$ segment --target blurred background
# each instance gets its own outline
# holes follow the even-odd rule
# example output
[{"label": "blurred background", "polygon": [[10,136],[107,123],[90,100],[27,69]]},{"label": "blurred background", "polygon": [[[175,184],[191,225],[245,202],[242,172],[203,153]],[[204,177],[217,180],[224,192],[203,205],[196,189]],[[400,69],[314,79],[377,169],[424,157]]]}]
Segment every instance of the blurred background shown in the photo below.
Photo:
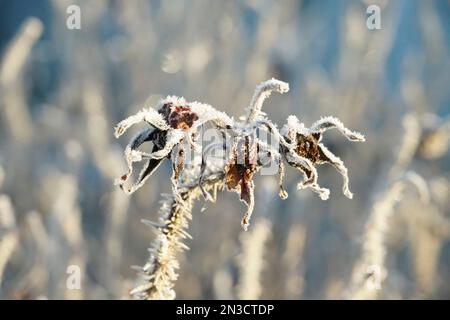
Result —
[{"label": "blurred background", "polygon": [[[388,299],[450,299],[450,166],[449,162],[450,62],[450,1],[439,0],[352,1],[348,0],[218,1],[92,1],[58,0],[50,1],[0,0],[0,299],[127,299],[137,277],[130,266],[144,264],[154,235],[140,220],[157,220],[160,194],[170,190],[170,167],[167,161],[137,193],[129,197],[113,186],[113,180],[126,172],[123,150],[128,139],[114,140],[113,127],[122,119],[170,94],[208,103],[236,118],[243,113],[258,83],[273,77],[290,83],[290,93],[271,96],[263,108],[280,127],[291,113],[296,115],[308,126],[322,116],[335,115],[349,128],[366,134],[366,143],[353,144],[333,130],[326,134],[325,144],[347,164],[354,200],[345,199],[341,191],[341,176],[330,166],[319,167],[319,184],[332,190],[329,201],[323,201],[309,190],[296,191],[300,173],[288,167],[285,185],[290,197],[285,201],[279,200],[276,176],[256,178],[256,207],[249,233],[241,231],[240,220],[245,209],[235,193],[220,192],[217,204],[197,202],[190,227],[189,251],[180,255],[180,275],[175,287],[179,299],[263,298],[268,299],[337,299],[358,298],[358,273],[371,277],[367,270],[359,271],[358,266],[382,263],[379,288],[364,297]],[[81,30],[68,30],[66,8],[73,3],[81,8]],[[366,7],[374,4],[381,8],[381,30],[368,30]],[[68,265],[81,267],[81,290],[69,290],[66,285]],[[414,172],[421,184],[405,182],[401,193],[394,186],[405,181],[404,172]]]}]

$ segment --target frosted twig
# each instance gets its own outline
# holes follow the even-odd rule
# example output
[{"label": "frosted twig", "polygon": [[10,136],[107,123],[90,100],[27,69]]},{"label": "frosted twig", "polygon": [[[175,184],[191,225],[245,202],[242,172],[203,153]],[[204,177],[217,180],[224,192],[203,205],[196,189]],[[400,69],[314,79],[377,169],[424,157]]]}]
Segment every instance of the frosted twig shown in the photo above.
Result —
[{"label": "frosted twig", "polygon": [[[276,162],[279,174],[279,196],[286,200],[287,194],[282,185],[284,174],[284,161],[304,174],[304,180],[298,184],[298,189],[308,188],[318,194],[323,201],[329,198],[330,190],[319,186],[316,164],[331,163],[343,177],[343,193],[349,198],[353,197],[349,187],[347,170],[342,161],[330,151],[320,142],[322,133],[331,128],[336,128],[351,141],[364,141],[364,136],[348,129],[337,119],[332,117],[322,118],[309,129],[294,116],[290,116],[281,131],[262,112],[263,101],[274,91],[285,94],[289,89],[288,84],[273,78],[258,85],[248,108],[245,120],[237,121],[207,104],[196,102],[188,102],[183,98],[170,96],[160,101],[156,109],[145,109],[119,123],[115,133],[117,137],[134,124],[145,121],[156,128],[142,130],[131,140],[125,151],[128,172],[118,180],[119,186],[129,194],[139,189],[165,157],[172,162],[172,195],[163,204],[161,211],[163,218],[160,223],[146,222],[157,230],[157,239],[153,246],[148,263],[142,268],[146,281],[131,292],[139,297],[149,299],[165,299],[174,298],[173,283],[178,277],[174,270],[179,266],[174,254],[181,249],[186,247],[178,242],[191,216],[192,202],[200,195],[211,201],[215,200],[217,189],[226,186],[228,190],[238,193],[242,202],[246,205],[247,209],[241,221],[241,225],[244,230],[248,229],[255,205],[255,197],[253,176],[266,164],[265,159]],[[211,124],[222,135],[223,143],[215,143],[202,150],[197,142],[199,129],[207,123]],[[128,190],[122,187],[133,171],[133,164],[149,158],[148,163],[142,170],[136,183]],[[224,157],[223,161],[207,161],[207,152],[222,147]],[[276,145],[268,144],[259,137],[260,129],[273,135]],[[152,153],[146,153],[137,149],[145,142],[153,143]],[[192,150],[193,159],[186,159],[187,152]],[[210,194],[208,190],[213,190],[214,196]]]},{"label": "frosted twig", "polygon": [[264,102],[270,95],[274,91],[282,94],[289,91],[289,84],[273,78],[264,82],[263,82],[257,86],[254,93],[247,111],[247,123],[250,123],[256,120],[260,113]]}]

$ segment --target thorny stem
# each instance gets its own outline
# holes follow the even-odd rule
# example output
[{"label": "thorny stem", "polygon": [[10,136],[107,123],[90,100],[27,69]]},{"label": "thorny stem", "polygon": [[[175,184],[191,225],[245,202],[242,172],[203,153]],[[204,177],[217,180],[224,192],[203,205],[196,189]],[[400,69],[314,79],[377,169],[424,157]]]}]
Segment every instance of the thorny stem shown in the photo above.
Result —
[{"label": "thorny stem", "polygon": [[[142,276],[145,283],[133,289],[130,293],[138,298],[147,300],[170,299],[175,299],[174,283],[178,277],[176,270],[179,269],[179,263],[176,257],[177,252],[189,249],[182,241],[187,238],[192,238],[187,232],[188,221],[192,219],[192,209],[193,203],[202,193],[198,184],[190,184],[177,186],[177,193],[175,196],[171,195],[161,203],[161,223],[156,223],[146,220],[142,221],[157,230],[157,239],[150,250],[150,255],[146,264],[142,267],[136,268]],[[203,188],[207,189],[211,189],[219,187],[223,185],[223,173],[208,176],[209,178],[204,179]]]}]

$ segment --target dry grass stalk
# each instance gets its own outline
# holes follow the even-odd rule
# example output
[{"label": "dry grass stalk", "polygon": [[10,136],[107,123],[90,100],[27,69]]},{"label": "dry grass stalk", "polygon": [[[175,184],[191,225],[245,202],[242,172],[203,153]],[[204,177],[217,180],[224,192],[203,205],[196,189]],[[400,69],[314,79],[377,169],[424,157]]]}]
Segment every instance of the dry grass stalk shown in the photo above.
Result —
[{"label": "dry grass stalk", "polygon": [[56,171],[51,173],[45,181],[43,188],[44,192],[53,199],[50,209],[48,228],[50,246],[49,265],[51,269],[55,270],[49,277],[49,285],[55,296],[63,296],[68,299],[83,299],[85,293],[83,284],[84,278],[82,277],[81,286],[80,290],[70,290],[66,285],[67,267],[71,265],[76,265],[83,273],[86,268],[86,263],[85,259],[86,251],[82,226],[82,217],[78,199],[79,197],[79,185],[77,176]]},{"label": "dry grass stalk", "polygon": [[439,285],[439,262],[441,255],[441,250],[450,237],[450,220],[445,210],[448,201],[450,188],[446,177],[439,177],[433,179],[429,182],[432,202],[425,204],[416,199],[411,199],[402,203],[402,220],[408,227],[408,235],[410,244],[409,248],[413,266],[414,276],[416,283],[414,298],[427,298],[434,293]]},{"label": "dry grass stalk", "polygon": [[0,187],[2,187],[4,180],[5,176],[4,171],[1,165],[0,166]]},{"label": "dry grass stalk", "polygon": [[[403,199],[406,182],[411,182],[416,188],[421,198],[412,200],[418,206],[426,207],[427,215],[412,212],[408,210],[408,217],[404,218],[406,225],[416,224],[409,230],[414,234],[410,234],[411,242],[413,247],[412,252],[413,257],[417,257],[418,252],[423,253],[423,246],[429,246],[431,259],[428,264],[416,262],[415,267],[416,276],[420,286],[429,288],[431,282],[430,277],[419,277],[419,269],[431,270],[436,267],[436,259],[441,244],[428,237],[426,226],[430,224],[435,224],[436,214],[432,214],[436,206],[432,203],[427,184],[422,177],[411,171],[406,172],[418,155],[428,160],[440,157],[448,150],[449,132],[449,121],[429,114],[420,117],[413,112],[404,116],[403,120],[404,134],[394,165],[390,169],[386,186],[380,193],[373,207],[366,226],[366,232],[364,236],[361,258],[354,267],[350,289],[350,296],[355,299],[373,299],[378,297],[381,291],[381,285],[387,276],[388,272],[385,266],[385,259],[387,252],[385,237],[389,227],[389,221],[394,211],[395,205]],[[448,221],[440,217],[440,221],[444,226],[448,225]],[[422,221],[419,223],[410,222],[418,218]]]},{"label": "dry grass stalk", "polygon": [[382,283],[386,279],[388,271],[385,266],[385,262],[387,251],[385,242],[385,238],[388,231],[392,214],[394,214],[395,205],[402,199],[405,189],[410,183],[417,189],[424,203],[428,202],[429,198],[427,191],[426,184],[422,178],[413,172],[407,172],[404,176],[386,187],[381,193],[375,202],[366,225],[365,230],[362,247],[361,257],[355,265],[352,275],[352,281],[350,289],[350,297],[353,299],[374,299],[378,297],[382,288]]},{"label": "dry grass stalk", "polygon": [[290,227],[286,241],[285,250],[282,257],[282,260],[286,274],[284,287],[286,298],[292,297],[296,298],[300,298],[302,295],[304,287],[304,264],[303,260],[306,238],[306,230],[304,224],[295,224]]},{"label": "dry grass stalk", "polygon": [[18,244],[18,235],[16,229],[16,222],[14,210],[11,202],[9,197],[5,195],[0,195],[0,293],[3,280],[2,282],[5,268],[13,252]]},{"label": "dry grass stalk", "polygon": [[241,253],[237,258],[239,270],[239,282],[237,288],[237,297],[240,299],[247,300],[260,299],[262,291],[261,276],[264,266],[264,256],[266,243],[271,236],[271,222],[267,219],[260,219],[249,233],[245,233],[241,235]]},{"label": "dry grass stalk", "polygon": [[23,24],[21,29],[7,49],[0,66],[0,95],[5,108],[6,124],[11,134],[11,136],[20,141],[26,141],[32,133],[32,124],[28,110],[26,99],[26,95],[24,91],[23,72],[31,52],[32,47],[36,43],[43,31],[43,26],[40,20],[36,18],[29,18]]}]

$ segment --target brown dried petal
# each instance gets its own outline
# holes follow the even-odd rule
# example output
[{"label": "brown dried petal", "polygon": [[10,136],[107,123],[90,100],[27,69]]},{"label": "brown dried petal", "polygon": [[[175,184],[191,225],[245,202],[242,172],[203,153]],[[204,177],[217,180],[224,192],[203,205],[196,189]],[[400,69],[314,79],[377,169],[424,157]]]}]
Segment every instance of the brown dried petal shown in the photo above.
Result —
[{"label": "brown dried petal", "polygon": [[314,137],[310,136],[297,135],[297,140],[298,144],[296,150],[297,154],[302,157],[305,158],[309,159],[312,163],[316,163],[319,159],[320,155],[319,149],[317,141]]},{"label": "brown dried petal", "polygon": [[246,169],[241,180],[241,191],[240,198],[248,204],[250,203],[250,195],[251,191],[254,187],[253,180],[252,182],[253,173],[250,169]]},{"label": "brown dried petal", "polygon": [[242,175],[240,173],[239,165],[237,164],[232,164],[227,166],[225,171],[226,175],[226,184],[228,188],[228,189],[232,190],[236,188],[239,184],[240,180],[242,179]]}]

